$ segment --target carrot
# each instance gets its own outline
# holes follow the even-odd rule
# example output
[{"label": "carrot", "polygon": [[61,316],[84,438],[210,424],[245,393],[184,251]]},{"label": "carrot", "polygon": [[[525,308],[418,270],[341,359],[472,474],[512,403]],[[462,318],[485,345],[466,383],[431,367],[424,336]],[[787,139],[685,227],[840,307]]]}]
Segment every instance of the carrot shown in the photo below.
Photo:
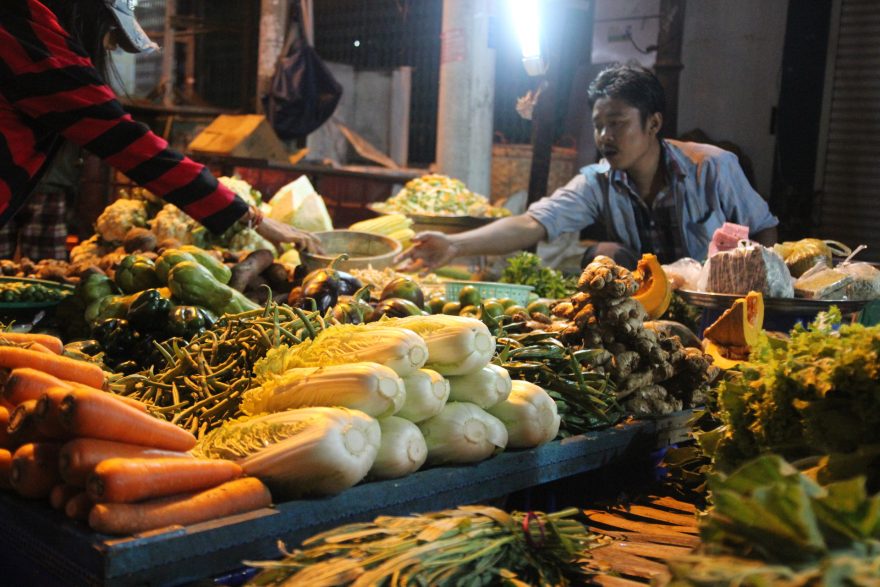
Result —
[{"label": "carrot", "polygon": [[59,483],[54,487],[50,493],[49,498],[50,505],[54,509],[63,511],[68,501],[78,494],[82,493],[82,488],[63,483]]},{"label": "carrot", "polygon": [[132,398],[99,389],[76,382],[66,382],[71,384],[73,388],[87,390],[94,392],[110,394],[109,395],[113,398],[138,409],[138,410],[146,413],[148,410],[146,404]]},{"label": "carrot", "polygon": [[4,449],[0,449],[0,488],[5,489],[11,489],[12,487],[11,483],[12,453],[8,450]]},{"label": "carrot", "polygon": [[48,354],[12,346],[0,346],[0,366],[12,369],[23,367],[30,367],[47,373],[56,377],[78,382],[98,388],[104,387],[104,372],[97,365],[59,355]]},{"label": "carrot", "polygon": [[241,467],[232,461],[215,459],[140,459],[112,458],[99,463],[89,477],[86,488],[90,498],[97,503],[105,502],[126,503],[202,490],[217,486],[242,475]]},{"label": "carrot", "polygon": [[37,342],[30,342],[24,344],[19,348],[22,348],[46,354],[57,355],[57,353],[55,353],[47,347]]},{"label": "carrot", "polygon": [[24,367],[12,370],[7,380],[3,393],[8,401],[14,404],[18,404],[31,399],[39,399],[48,388],[57,387],[72,389],[72,385],[57,377],[33,368]]},{"label": "carrot", "polygon": [[49,442],[40,443],[30,443],[23,445],[17,449],[12,458],[12,468],[10,476],[12,487],[22,496],[28,498],[47,498],[54,486],[60,482],[60,477],[58,471],[58,456],[61,444]]},{"label": "carrot", "polygon": [[178,451],[185,451],[195,447],[196,439],[192,434],[170,423],[155,418],[121,402],[112,398],[110,394],[87,393],[80,389],[76,389],[69,392],[61,402],[60,408],[62,425],[74,436],[97,438],[162,449]]},{"label": "carrot", "polygon": [[243,477],[201,492],[156,499],[134,504],[103,503],[94,505],[89,516],[89,524],[96,531],[107,534],[133,534],[152,530],[174,524],[188,525],[246,512],[269,506],[271,502],[271,495],[267,487],[258,479],[251,477]]},{"label": "carrot", "polygon": [[94,505],[85,491],[81,491],[67,501],[64,511],[68,518],[79,520],[88,520],[90,511]]},{"label": "carrot", "polygon": [[112,458],[192,458],[189,454],[182,452],[165,451],[131,444],[91,438],[77,438],[67,443],[62,447],[59,459],[59,472],[64,482],[85,488],[86,480],[99,462]]},{"label": "carrot", "polygon": [[18,405],[9,415],[9,423],[7,429],[11,447],[18,447],[24,444],[46,440],[52,440],[43,435],[40,430],[36,412],[37,400],[29,400]]},{"label": "carrot", "polygon": [[45,334],[31,333],[7,332],[0,332],[0,343],[7,342],[20,344],[23,343],[39,344],[43,349],[57,355],[61,355],[64,350],[64,346],[61,340],[57,337]]},{"label": "carrot", "polygon": [[68,440],[71,436],[67,430],[62,426],[60,418],[60,403],[69,391],[63,388],[57,387],[53,387],[48,389],[38,401],[35,411],[35,415],[38,425],[38,429],[42,435],[55,439]]},{"label": "carrot", "polygon": [[12,445],[12,439],[11,439],[7,429],[9,424],[10,417],[10,413],[6,408],[0,407],[0,448],[10,448]]}]

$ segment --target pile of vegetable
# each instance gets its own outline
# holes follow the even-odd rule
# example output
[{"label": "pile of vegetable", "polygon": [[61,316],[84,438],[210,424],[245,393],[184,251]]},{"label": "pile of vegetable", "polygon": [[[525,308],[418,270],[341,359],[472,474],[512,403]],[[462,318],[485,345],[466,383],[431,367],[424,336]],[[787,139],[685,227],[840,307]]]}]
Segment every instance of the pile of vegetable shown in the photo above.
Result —
[{"label": "pile of vegetable", "polygon": [[[264,249],[274,251],[275,247],[251,228],[238,223],[221,235],[213,235],[203,226],[172,204],[165,204],[148,191],[142,188],[120,191],[120,197],[109,205],[99,216],[96,222],[96,234],[72,249],[70,257],[71,274],[77,274],[89,266],[96,266],[110,272],[126,254],[134,252],[146,252],[189,245],[205,248],[215,247],[235,251],[246,251]],[[251,204],[257,206],[261,205],[261,194],[245,182],[236,178],[222,177],[218,180]]]},{"label": "pile of vegetable", "polygon": [[66,289],[51,286],[40,283],[36,283],[20,281],[11,281],[9,282],[0,282],[0,303],[33,303],[56,302],[73,293]]},{"label": "pile of vegetable", "polygon": [[349,584],[360,586],[373,585],[436,585],[440,586],[505,584],[516,585],[567,585],[584,583],[587,577],[577,562],[581,554],[598,543],[580,522],[572,519],[577,510],[565,510],[554,514],[514,512],[510,514],[498,509],[484,506],[465,506],[460,508],[416,516],[400,517],[381,516],[370,523],[346,525],[313,537],[304,543],[301,551],[285,552],[283,560],[248,563],[263,570],[251,583],[259,586],[299,584],[315,587]]},{"label": "pile of vegetable", "polygon": [[637,415],[665,414],[702,403],[704,393],[715,374],[710,367],[712,361],[700,349],[683,346],[679,337],[666,335],[662,329],[647,328],[645,322],[647,315],[643,305],[633,297],[640,289],[640,285],[632,273],[606,257],[599,256],[585,268],[578,281],[578,292],[568,300],[556,304],[552,310],[553,315],[562,320],[549,323],[545,329],[558,335],[563,342],[578,349],[592,349],[587,361],[599,374],[608,374],[615,387],[618,401],[622,402],[628,411]]},{"label": "pile of vegetable", "polygon": [[318,327],[316,315],[311,315],[269,302],[265,307],[236,314],[226,314],[188,340],[174,339],[153,347],[162,357],[161,366],[117,379],[110,385],[114,391],[144,403],[154,412],[200,437],[229,420],[243,415],[240,408],[242,394],[256,384],[253,372],[254,364],[265,356],[269,350],[284,344],[296,344],[305,336],[304,329]]},{"label": "pile of vegetable", "polygon": [[811,459],[819,465],[817,474],[822,481],[846,478],[854,474],[868,474],[873,489],[880,483],[880,397],[880,327],[867,327],[857,324],[839,325],[840,315],[835,308],[831,313],[822,315],[808,327],[796,326],[787,340],[761,335],[751,354],[749,363],[741,365],[742,375],[731,377],[721,383],[718,394],[719,415],[725,426],[711,436],[715,461],[720,471],[728,471],[760,453],[772,451],[791,459]]},{"label": "pile of vegetable", "polygon": [[[311,319],[289,328],[302,330],[298,335],[291,333],[282,341],[266,332],[256,354],[266,354],[253,365],[254,382],[243,374],[240,385],[214,395],[223,398],[221,403],[198,401],[206,415],[225,414],[225,418],[242,413],[240,418],[189,425],[201,434],[197,455],[235,460],[247,472],[266,482],[275,494],[288,498],[337,493],[367,478],[384,479],[406,476],[426,464],[471,463],[487,459],[507,447],[534,447],[556,438],[560,422],[555,403],[542,388],[523,381],[512,382],[507,370],[491,364],[496,341],[480,320],[440,315],[391,318],[368,324],[312,324]],[[140,398],[151,383],[146,379],[137,383]],[[187,365],[191,378],[199,379]],[[196,403],[184,411],[191,414]]]},{"label": "pile of vegetable", "polygon": [[467,189],[464,183],[459,180],[437,174],[430,174],[409,181],[398,193],[382,203],[375,204],[374,208],[380,212],[436,216],[466,216],[498,218],[511,215],[508,210],[491,205],[488,199]]},{"label": "pile of vegetable", "polygon": [[540,257],[536,254],[524,251],[516,254],[508,259],[499,281],[503,283],[508,283],[533,286],[535,295],[544,298],[558,299],[570,296],[576,291],[576,280],[566,277],[559,271],[543,266]]},{"label": "pile of vegetable", "polygon": [[243,470],[235,463],[219,460],[195,459],[187,453],[197,442],[193,435],[172,424],[149,415],[145,404],[101,390],[105,377],[100,367],[60,355],[61,341],[45,335],[5,334],[0,340],[0,366],[6,374],[0,409],[0,488],[11,489],[24,498],[48,500],[52,506],[73,519],[87,520],[92,529],[105,534],[134,534],[174,524],[194,523],[268,506],[272,499],[264,485],[256,478],[240,478]]},{"label": "pile of vegetable", "polygon": [[701,552],[670,562],[673,585],[873,585],[880,576],[880,495],[868,495],[863,476],[823,485],[799,472],[777,455],[766,454],[745,464],[728,475],[721,473],[710,474],[708,480],[713,504],[701,521],[701,533],[704,545]]}]

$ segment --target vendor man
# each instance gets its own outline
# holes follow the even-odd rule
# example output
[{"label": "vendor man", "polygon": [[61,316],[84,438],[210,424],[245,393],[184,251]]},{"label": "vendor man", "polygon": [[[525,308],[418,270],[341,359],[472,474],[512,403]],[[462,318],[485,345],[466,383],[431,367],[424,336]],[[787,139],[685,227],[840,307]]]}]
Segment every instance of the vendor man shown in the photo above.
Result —
[{"label": "vendor man", "polygon": [[464,255],[505,254],[534,246],[541,240],[554,240],[563,233],[576,232],[600,222],[611,240],[590,247],[584,257],[587,263],[597,254],[605,254],[624,266],[634,267],[641,253],[653,252],[665,263],[687,256],[704,261],[712,235],[726,221],[748,226],[751,239],[768,246],[776,243],[778,219],[771,213],[765,201],[751,188],[734,154],[710,145],[662,139],[657,136],[662,126],[665,98],[661,84],[651,72],[638,66],[614,65],[602,71],[588,88],[597,146],[603,158],[599,163],[584,167],[567,185],[530,206],[527,213],[499,220],[471,231],[450,235],[434,232],[422,232],[413,239],[414,245],[401,255],[405,269],[430,268],[448,263],[452,258]]}]

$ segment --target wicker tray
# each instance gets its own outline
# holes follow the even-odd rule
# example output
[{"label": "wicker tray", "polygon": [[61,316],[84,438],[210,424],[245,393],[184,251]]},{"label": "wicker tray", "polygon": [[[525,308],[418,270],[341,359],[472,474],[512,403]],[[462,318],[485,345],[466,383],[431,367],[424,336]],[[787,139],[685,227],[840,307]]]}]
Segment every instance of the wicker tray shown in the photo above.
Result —
[{"label": "wicker tray", "polygon": [[[764,297],[764,310],[768,313],[806,315],[814,315],[821,311],[826,311],[832,306],[837,306],[844,315],[858,312],[867,304],[869,300],[816,300],[800,298],[778,298]],[[743,297],[743,295],[702,292],[681,289],[677,292],[690,304],[700,307],[718,310],[724,310],[732,306],[735,300]]]},{"label": "wicker tray", "polygon": [[[494,217],[452,216],[409,214],[405,215],[413,220],[415,226],[424,227],[423,230],[437,230],[443,232],[458,232],[480,227],[499,219]],[[387,216],[388,212],[381,211],[375,208],[372,203],[366,207],[375,213]]]}]

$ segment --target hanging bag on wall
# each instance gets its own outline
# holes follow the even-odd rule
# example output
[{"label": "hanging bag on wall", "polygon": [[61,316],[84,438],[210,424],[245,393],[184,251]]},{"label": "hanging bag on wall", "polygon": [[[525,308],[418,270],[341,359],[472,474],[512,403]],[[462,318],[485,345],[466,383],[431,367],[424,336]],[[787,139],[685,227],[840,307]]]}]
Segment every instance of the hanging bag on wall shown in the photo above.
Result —
[{"label": "hanging bag on wall", "polygon": [[289,140],[308,135],[319,127],[332,116],[342,95],[342,87],[308,42],[302,26],[302,11],[297,11],[295,2],[291,9],[291,18],[286,40],[268,94],[262,98],[264,111],[273,128],[281,139]]}]

